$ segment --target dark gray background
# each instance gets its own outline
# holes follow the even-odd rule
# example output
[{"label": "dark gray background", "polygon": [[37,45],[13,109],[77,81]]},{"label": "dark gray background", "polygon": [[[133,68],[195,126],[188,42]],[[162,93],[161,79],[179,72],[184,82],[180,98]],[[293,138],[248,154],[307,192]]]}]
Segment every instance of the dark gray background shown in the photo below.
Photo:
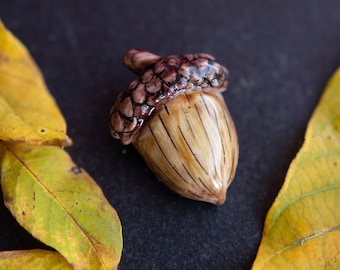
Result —
[{"label": "dark gray background", "polygon": [[[38,1],[0,0],[0,16],[5,24],[28,48],[44,74],[48,87],[56,99],[68,123],[69,135],[74,139],[74,146],[68,150],[75,162],[86,169],[100,185],[108,199],[118,212],[123,226],[124,246],[120,269],[250,269],[260,241],[265,216],[283,182],[287,168],[301,145],[307,122],[318,100],[329,77],[340,63],[340,0],[307,0],[179,1],[142,1],[134,0],[72,1],[64,0]],[[226,203],[219,207],[185,199],[171,192],[156,180],[132,146],[124,146],[110,137],[108,128],[109,112],[117,94],[127,86],[135,76],[122,65],[122,55],[133,47],[141,47],[160,55],[204,52],[213,54],[220,63],[228,67],[231,73],[229,89],[224,96],[235,122],[239,134],[240,150],[239,164],[235,180],[229,189]],[[4,206],[0,203],[0,250],[25,249],[45,247],[19,226]]]}]

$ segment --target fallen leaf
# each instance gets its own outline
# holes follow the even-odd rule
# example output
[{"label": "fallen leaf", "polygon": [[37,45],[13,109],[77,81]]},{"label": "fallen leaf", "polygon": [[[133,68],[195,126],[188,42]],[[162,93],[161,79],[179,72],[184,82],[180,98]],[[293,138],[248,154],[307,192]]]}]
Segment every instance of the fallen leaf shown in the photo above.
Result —
[{"label": "fallen leaf", "polygon": [[54,270],[73,270],[72,266],[57,252],[44,250],[35,249],[31,250],[9,251],[4,251],[0,252],[0,269],[5,270],[20,270],[24,268],[26,270],[47,270],[45,269]]},{"label": "fallen leaf", "polygon": [[64,150],[54,146],[31,146],[24,143],[11,143],[1,142],[0,147],[1,183],[5,204],[20,224],[35,237],[60,252],[75,269],[116,269],[120,259],[122,248],[122,232],[119,217],[104,196],[100,188],[86,172],[75,164]]},{"label": "fallen leaf", "polygon": [[340,269],[340,68],[330,80],[322,97],[308,124],[304,144],[296,157],[290,165],[284,184],[267,215],[264,227],[263,237],[252,269]]},{"label": "fallen leaf", "polygon": [[72,144],[71,140],[66,134],[66,123],[55,101],[49,92],[45,84],[42,74],[25,47],[12,33],[10,33],[0,21],[0,140],[9,141],[23,141],[29,144],[36,145],[52,145],[67,146]]}]

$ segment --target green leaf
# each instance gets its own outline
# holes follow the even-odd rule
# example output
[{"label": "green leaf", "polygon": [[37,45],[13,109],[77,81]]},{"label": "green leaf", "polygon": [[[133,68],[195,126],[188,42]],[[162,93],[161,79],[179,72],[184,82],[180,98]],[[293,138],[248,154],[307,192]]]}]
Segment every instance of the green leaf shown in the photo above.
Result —
[{"label": "green leaf", "polygon": [[23,269],[28,270],[71,270],[73,269],[69,263],[57,252],[44,250],[35,249],[33,250],[7,251],[0,252],[0,270],[21,270]]},{"label": "green leaf", "polygon": [[264,227],[263,236],[253,268],[256,269],[340,269],[340,68],[334,75],[328,84],[324,93],[308,125],[304,143],[296,158],[292,162],[287,174],[284,184],[267,215]]},{"label": "green leaf", "polygon": [[22,143],[13,144],[0,142],[1,182],[5,203],[19,223],[35,237],[60,252],[75,269],[115,269],[119,262],[122,249],[122,232],[119,217],[104,196],[101,189],[87,173],[73,162],[66,152],[58,147],[50,146],[32,146]]},{"label": "green leaf", "polygon": [[10,32],[5,27],[0,20],[0,140],[9,141],[22,141],[34,145],[51,145],[68,146],[72,144],[71,140],[66,134],[66,123],[55,101],[49,92],[45,84],[42,74],[27,50],[23,44]]}]

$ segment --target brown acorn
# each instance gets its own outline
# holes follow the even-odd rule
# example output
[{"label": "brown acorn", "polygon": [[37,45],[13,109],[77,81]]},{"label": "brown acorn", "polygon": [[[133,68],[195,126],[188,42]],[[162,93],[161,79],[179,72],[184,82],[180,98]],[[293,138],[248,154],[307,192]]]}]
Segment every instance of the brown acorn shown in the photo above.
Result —
[{"label": "brown acorn", "polygon": [[113,137],[121,140],[123,144],[132,143],[156,176],[171,189],[185,197],[196,200],[204,201],[219,205],[223,204],[226,198],[226,191],[234,177],[238,159],[238,141],[235,127],[226,105],[221,94],[227,87],[228,72],[226,68],[216,63],[211,55],[205,54],[187,54],[178,56],[174,55],[162,58],[147,51],[134,49],[128,52],[124,58],[125,65],[140,75],[139,79],[133,81],[126,90],[118,96],[111,110],[111,133]]}]

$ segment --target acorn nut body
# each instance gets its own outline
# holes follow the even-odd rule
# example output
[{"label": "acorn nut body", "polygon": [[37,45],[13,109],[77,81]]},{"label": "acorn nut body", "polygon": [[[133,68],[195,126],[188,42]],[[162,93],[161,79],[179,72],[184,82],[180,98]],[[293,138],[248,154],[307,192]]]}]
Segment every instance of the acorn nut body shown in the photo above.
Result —
[{"label": "acorn nut body", "polygon": [[147,164],[157,177],[172,190],[187,198],[208,202],[218,205],[224,204],[227,189],[234,177],[238,160],[238,141],[235,127],[229,112],[221,94],[227,87],[227,81],[228,73],[227,69],[215,62],[213,57],[207,54],[188,54],[177,56],[173,55],[163,58],[146,51],[135,49],[128,52],[124,58],[124,64],[140,75],[139,79],[132,82],[127,89],[118,96],[111,110],[111,133],[113,137],[121,140],[124,145],[132,142]]}]

